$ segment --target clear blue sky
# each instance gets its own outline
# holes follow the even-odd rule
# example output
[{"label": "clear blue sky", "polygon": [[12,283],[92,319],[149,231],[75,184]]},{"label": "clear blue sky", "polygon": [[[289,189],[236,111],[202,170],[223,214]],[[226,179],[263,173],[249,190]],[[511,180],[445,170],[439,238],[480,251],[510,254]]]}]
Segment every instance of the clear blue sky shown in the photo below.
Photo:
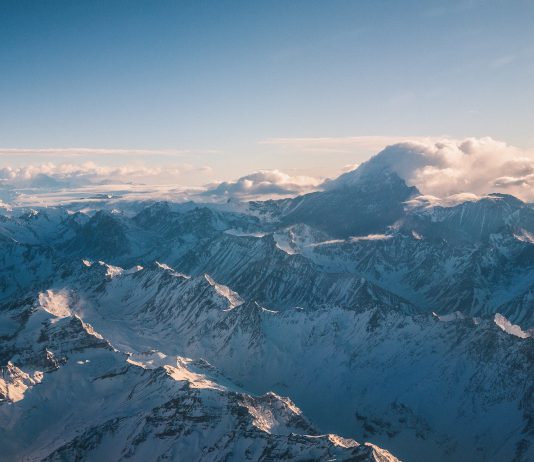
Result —
[{"label": "clear blue sky", "polygon": [[[185,161],[214,166],[219,178],[230,178],[261,167],[314,173],[362,160],[367,150],[354,145],[339,153],[298,153],[299,147],[259,143],[265,139],[282,138],[381,136],[491,136],[522,147],[534,147],[534,0],[370,1],[136,1],[75,1],[1,0],[0,5],[0,148],[71,148],[186,149]],[[1,156],[0,164],[39,161],[32,155]],[[151,163],[165,162],[167,157],[154,153],[147,157]],[[101,162],[124,162],[109,154]]]}]

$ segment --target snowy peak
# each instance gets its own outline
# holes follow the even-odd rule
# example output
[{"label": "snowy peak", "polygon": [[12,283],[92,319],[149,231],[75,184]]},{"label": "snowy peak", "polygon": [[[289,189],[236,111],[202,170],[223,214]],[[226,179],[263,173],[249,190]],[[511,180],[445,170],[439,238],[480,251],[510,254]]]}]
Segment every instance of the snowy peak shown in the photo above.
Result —
[{"label": "snowy peak", "polygon": [[285,224],[304,223],[320,230],[334,237],[345,237],[383,232],[386,228],[394,223],[404,215],[403,203],[418,194],[417,189],[406,185],[404,181],[397,175],[386,169],[368,172],[362,166],[354,172],[350,172],[326,184],[326,191],[314,193],[293,199],[281,222]]},{"label": "snowy peak", "polygon": [[534,230],[534,211],[526,204],[512,196],[500,194],[492,194],[479,199],[465,201],[452,206],[433,205],[423,198],[415,198],[407,204],[408,212],[401,225],[401,229],[410,229],[423,236],[433,239],[440,238],[450,242],[467,243],[478,242],[486,240],[493,234],[500,233],[517,234],[525,237],[525,231],[529,233]]},{"label": "snowy peak", "polygon": [[[0,433],[0,443],[6,460],[23,457],[49,461],[82,459],[91,461],[124,459],[142,461],[153,458],[184,457],[188,460],[196,460],[200,445],[204,461],[257,460],[268,457],[288,459],[338,460],[397,461],[394,457],[369,445],[361,445],[355,441],[330,435],[320,435],[291,400],[271,392],[258,396],[245,393],[204,361],[193,360],[183,357],[171,357],[157,351],[124,354],[113,347],[76,315],[67,314],[76,310],[76,300],[49,290],[39,295],[36,307],[23,303],[10,309],[10,315],[22,323],[14,330],[9,342],[0,347],[1,357],[12,356],[3,368],[0,380],[0,425],[7,431]],[[37,370],[31,355],[46,351],[47,358],[56,367]],[[108,280],[108,284],[136,276],[137,272]],[[31,409],[32,415],[31,426],[24,417]],[[60,434],[61,438],[49,438],[44,435]],[[209,287],[216,283],[203,277]]]},{"label": "snowy peak", "polygon": [[[351,189],[355,191],[359,191],[364,194],[379,194],[381,191],[388,190],[394,191],[401,190],[407,187],[405,181],[394,171],[387,165],[383,165],[375,158],[362,164],[355,170],[347,172],[332,180],[326,181],[324,186],[326,191],[346,189]],[[409,187],[411,195],[420,195],[419,191],[414,187]]]},{"label": "snowy peak", "polygon": [[35,371],[31,373],[27,373],[21,370],[10,361],[8,361],[7,365],[1,367],[0,386],[0,405],[4,402],[8,402],[13,403],[22,400],[26,391],[31,387],[40,383],[43,377],[43,373],[40,371]]},{"label": "snowy peak", "polygon": [[214,287],[217,293],[227,299],[230,304],[230,308],[234,308],[244,303],[239,294],[233,291],[228,287],[218,283],[213,280],[209,275],[205,274],[204,276],[206,280],[213,287]]}]

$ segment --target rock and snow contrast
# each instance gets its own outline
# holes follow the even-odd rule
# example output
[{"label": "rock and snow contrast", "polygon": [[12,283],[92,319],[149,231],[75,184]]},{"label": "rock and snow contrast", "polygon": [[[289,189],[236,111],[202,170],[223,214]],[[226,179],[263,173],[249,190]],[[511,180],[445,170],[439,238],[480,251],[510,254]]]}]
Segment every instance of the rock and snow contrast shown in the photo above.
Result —
[{"label": "rock and snow contrast", "polygon": [[52,207],[5,206],[0,213],[0,460],[92,461],[149,460],[204,461],[470,461],[534,461],[534,206],[509,195],[495,194],[446,202],[425,196],[380,162],[372,161],[325,184],[323,190],[289,199],[205,204],[128,200],[116,201],[111,196]]}]

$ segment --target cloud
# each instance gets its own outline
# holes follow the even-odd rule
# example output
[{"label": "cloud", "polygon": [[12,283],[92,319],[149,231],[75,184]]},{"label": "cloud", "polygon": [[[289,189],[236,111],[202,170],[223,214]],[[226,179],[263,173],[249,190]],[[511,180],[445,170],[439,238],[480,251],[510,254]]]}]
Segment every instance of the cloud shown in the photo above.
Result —
[{"label": "cloud", "polygon": [[157,183],[172,182],[185,173],[191,173],[210,174],[212,171],[210,167],[204,166],[199,167],[188,164],[149,167],[141,163],[135,163],[118,166],[111,166],[99,165],[93,162],[86,162],[81,164],[65,163],[58,164],[48,163],[18,167],[6,167],[0,168],[0,184],[9,185],[15,187],[42,187],[46,188],[69,187],[75,187],[106,182],[124,183],[133,181]]},{"label": "cloud", "polygon": [[[129,164],[120,166],[103,166],[90,161],[81,164],[65,163],[49,163],[19,167],[8,167],[0,168],[0,185],[7,185],[16,188],[39,188],[47,190],[66,190],[89,186],[120,184],[128,183],[158,185],[183,183],[184,174],[201,176],[213,175],[213,169],[208,166],[196,166],[189,164],[171,165],[150,167],[140,163]],[[202,188],[178,187],[181,195],[188,194],[199,199],[209,197],[214,200],[229,197],[250,198],[291,196],[313,190],[321,184],[322,179],[305,176],[291,176],[277,170],[261,170],[235,180],[209,184]]]},{"label": "cloud", "polygon": [[0,156],[6,157],[27,156],[50,157],[79,157],[102,156],[162,156],[177,157],[185,155],[202,153],[209,154],[217,153],[219,151],[213,150],[179,149],[139,149],[117,148],[86,148],[82,147],[76,148],[0,148]]},{"label": "cloud", "polygon": [[436,142],[425,142],[419,141],[398,143],[388,147],[362,165],[362,169],[388,168],[395,172],[410,185],[414,185],[424,194],[443,197],[461,193],[469,193],[480,195],[496,192],[509,193],[527,201],[534,200],[534,154],[489,138],[470,138],[462,140],[443,140]]},{"label": "cloud", "polygon": [[359,167],[360,164],[359,163],[355,163],[353,164],[348,164],[343,167],[342,168],[341,170],[343,173],[348,172],[355,170]]},{"label": "cloud", "polygon": [[385,148],[386,146],[402,142],[420,141],[424,143],[442,138],[440,137],[396,136],[350,136],[348,137],[314,137],[292,138],[270,138],[259,141],[259,145],[265,145],[278,146],[293,152],[322,153],[350,153],[357,149],[360,149],[375,153]]},{"label": "cloud", "polygon": [[[474,199],[492,192],[508,193],[527,201],[534,201],[534,152],[522,150],[491,138],[446,139],[417,138],[409,141],[397,142],[385,148],[367,162],[347,165],[340,170],[344,172],[338,179],[324,181],[319,177],[291,175],[278,170],[260,170],[235,180],[213,183],[189,193],[201,200],[214,200],[236,197],[243,199],[262,199],[270,197],[287,197],[322,189],[328,189],[349,183],[368,170],[387,168],[395,172],[410,185],[416,186],[425,197],[419,205],[423,206],[450,198],[449,203]],[[0,167],[0,183],[18,188],[28,187],[49,189],[68,188],[89,185],[130,183],[158,185],[180,185],[202,184],[214,173],[210,167],[187,164],[151,166],[143,163],[132,163],[116,166],[101,165],[94,162],[78,163],[46,163],[21,167]],[[335,139],[335,143],[351,146],[358,143],[384,143],[387,137],[353,137],[341,139]],[[321,146],[327,146],[334,142],[329,138],[314,138],[314,142]]]},{"label": "cloud", "polygon": [[430,195],[421,195],[413,198],[405,203],[409,209],[430,209],[436,206],[447,207],[452,207],[467,202],[473,202],[485,197],[471,193],[459,193],[441,198]]},{"label": "cloud", "polygon": [[274,196],[289,196],[303,193],[311,191],[317,188],[323,182],[320,179],[307,176],[291,176],[278,170],[261,170],[240,178],[232,182],[223,182],[216,184],[208,185],[208,188],[203,195],[223,197],[234,197],[246,198]]},{"label": "cloud", "polygon": [[500,68],[505,67],[513,63],[516,59],[516,55],[512,54],[507,54],[509,55],[500,56],[496,58],[490,62],[490,66],[495,69],[499,69]]}]

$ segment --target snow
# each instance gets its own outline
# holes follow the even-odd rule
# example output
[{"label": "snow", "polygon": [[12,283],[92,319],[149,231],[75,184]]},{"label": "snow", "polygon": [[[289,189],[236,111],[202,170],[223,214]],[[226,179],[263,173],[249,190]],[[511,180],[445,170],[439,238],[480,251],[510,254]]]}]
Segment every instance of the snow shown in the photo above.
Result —
[{"label": "snow", "polygon": [[131,354],[127,360],[128,363],[147,369],[151,369],[164,368],[168,375],[177,381],[183,381],[188,383],[191,387],[200,389],[205,388],[224,390],[225,388],[210,380],[203,374],[196,373],[189,369],[193,362],[191,359],[182,357],[170,357],[158,351],[153,350],[149,352]]},{"label": "snow", "polygon": [[343,239],[333,239],[329,240],[318,242],[310,245],[313,246],[323,246],[341,244],[346,243],[347,241]]},{"label": "snow", "polygon": [[119,276],[123,273],[123,269],[119,267],[107,264],[106,263],[102,261],[98,261],[98,264],[106,268],[106,276],[110,277],[108,278],[113,278]]},{"label": "snow", "polygon": [[6,367],[2,367],[2,374],[0,378],[0,406],[3,400],[6,400],[14,403],[22,400],[28,389],[42,381],[44,374],[40,371],[33,371],[31,374],[23,371],[10,362],[8,362]]},{"label": "snow", "polygon": [[415,231],[412,231],[412,235],[414,238],[414,239],[418,240],[422,240],[423,238],[423,236],[419,233]]},{"label": "snow", "polygon": [[516,337],[524,339],[532,337],[530,333],[523,331],[520,326],[512,324],[507,318],[500,314],[496,312],[494,319],[495,324],[501,328],[505,332]]},{"label": "snow", "polygon": [[212,279],[208,274],[203,275],[208,282],[208,283],[214,287],[218,294],[219,294],[225,298],[229,301],[232,309],[238,306],[243,304],[244,302],[238,294],[225,285],[219,284]]},{"label": "snow", "polygon": [[38,298],[38,302],[40,307],[49,313],[53,315],[58,318],[62,318],[66,317],[71,316],[71,312],[69,308],[69,298],[68,293],[64,291],[56,292],[50,290],[46,290],[48,291],[39,293]]},{"label": "snow", "polygon": [[441,322],[451,322],[465,319],[466,317],[463,313],[459,311],[455,311],[455,312],[444,315],[439,315],[435,313],[431,313],[434,314],[432,315],[438,318]]},{"label": "snow", "polygon": [[[88,330],[88,323],[74,322],[80,319],[75,317],[60,318],[61,327],[48,331],[43,340],[54,350],[68,352],[68,358],[51,371],[26,373],[9,362],[0,379],[0,392],[12,405],[0,408],[0,425],[6,430],[0,434],[0,445],[7,460],[19,459],[40,460],[51,454],[51,458],[70,460],[83,456],[84,460],[92,461],[116,459],[128,451],[130,460],[141,461],[163,456],[169,449],[189,461],[198,456],[199,446],[211,454],[207,461],[240,460],[253,454],[255,459],[263,459],[270,454],[291,454],[292,459],[326,460],[327,455],[340,460],[357,457],[363,461],[397,460],[385,452],[389,459],[376,459],[371,454],[364,456],[368,447],[347,439],[319,435],[303,416],[299,408],[287,398],[271,393],[260,396],[249,395],[223,377],[209,363],[179,356],[171,356],[156,350],[126,355],[117,350],[102,347],[103,343],[87,343],[82,334],[103,338],[100,334]],[[41,335],[39,331],[44,328],[43,316],[53,316],[43,311],[33,313],[20,341]],[[116,279],[107,279],[109,284],[116,284]],[[209,447],[218,448],[214,453]]]},{"label": "snow", "polygon": [[514,237],[518,240],[529,244],[534,244],[534,233],[532,233],[526,230],[522,229],[517,233],[514,233]]},{"label": "snow", "polygon": [[[164,274],[145,269],[138,272],[107,280],[94,294],[78,290],[86,319],[113,345],[130,353],[126,361],[133,366],[155,371],[163,369],[170,378],[199,390],[228,390],[228,380],[239,383],[249,393],[260,395],[274,390],[275,402],[282,403],[295,414],[302,412],[313,419],[322,432],[339,434],[340,438],[365,437],[406,457],[416,449],[422,459],[450,460],[452,454],[472,454],[469,442],[476,437],[491,451],[492,441],[499,442],[496,415],[504,416],[515,425],[522,425],[516,402],[503,401],[503,377],[511,373],[503,358],[519,354],[512,343],[481,363],[478,355],[487,353],[479,349],[472,356],[470,352],[485,334],[496,335],[497,327],[484,321],[468,324],[461,312],[438,316],[440,323],[431,322],[431,317],[413,318],[392,310],[375,320],[374,310],[358,312],[330,306],[312,310],[267,310],[258,305],[255,309],[239,295],[210,276],[163,279]],[[278,420],[270,407],[245,401],[254,426],[264,432],[280,432]],[[481,373],[484,386],[474,394],[468,389]],[[215,379],[206,373],[211,366],[228,377]],[[436,414],[435,402],[441,400],[450,412]],[[190,357],[209,360],[201,371]],[[116,323],[106,307],[126,307],[115,313]],[[438,442],[446,436],[457,448]],[[232,297],[239,297],[240,304],[233,309]],[[376,428],[376,434],[365,434],[366,428]],[[402,436],[389,439],[387,432]],[[418,432],[426,435],[424,440],[417,437]],[[293,400],[287,401],[281,395],[289,395]],[[518,401],[522,393],[516,389]],[[431,434],[444,435],[436,439]],[[143,349],[152,344],[153,350]],[[355,419],[356,412],[362,420]]]},{"label": "snow", "polygon": [[247,232],[240,230],[233,229],[229,229],[224,231],[224,233],[230,235],[240,237],[251,237],[260,238],[264,237],[267,233],[263,232]]},{"label": "snow", "polygon": [[349,238],[350,243],[351,242],[370,241],[374,241],[385,240],[393,238],[393,236],[392,235],[380,234],[368,234],[370,235],[360,236],[353,236]]}]

